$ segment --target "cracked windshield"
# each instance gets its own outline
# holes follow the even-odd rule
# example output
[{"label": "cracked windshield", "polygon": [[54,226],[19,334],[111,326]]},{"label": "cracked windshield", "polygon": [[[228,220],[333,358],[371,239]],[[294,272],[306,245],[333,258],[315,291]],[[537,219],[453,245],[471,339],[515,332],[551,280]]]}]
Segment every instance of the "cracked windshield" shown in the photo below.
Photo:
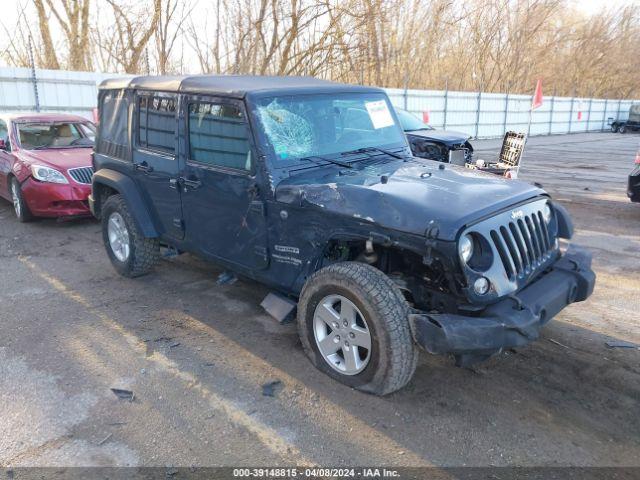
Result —
[{"label": "cracked windshield", "polygon": [[390,110],[390,106],[383,94],[351,94],[277,96],[261,99],[257,103],[257,112],[265,135],[273,150],[276,159],[281,160],[301,159],[312,157],[334,157],[344,153],[364,148],[392,148],[404,145],[405,139]]}]

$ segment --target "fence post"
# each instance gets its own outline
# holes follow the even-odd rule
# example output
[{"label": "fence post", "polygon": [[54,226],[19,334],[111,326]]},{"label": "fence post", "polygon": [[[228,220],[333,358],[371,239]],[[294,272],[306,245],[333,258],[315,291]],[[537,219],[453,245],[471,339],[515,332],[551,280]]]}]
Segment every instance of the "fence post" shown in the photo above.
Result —
[{"label": "fence post", "polygon": [[531,128],[533,116],[534,111],[532,107],[534,98],[534,95],[531,95],[531,97],[529,105],[529,116],[527,130],[527,140],[529,137],[531,132]]},{"label": "fence post", "polygon": [[507,92],[505,98],[505,107],[503,121],[503,136],[506,135],[507,130],[506,129],[508,116],[509,98],[509,89],[507,89]]},{"label": "fence post", "polygon": [[444,104],[444,114],[443,125],[443,129],[446,129],[447,121],[448,100],[448,79],[449,78],[445,79],[445,83]]},{"label": "fence post", "polygon": [[404,81],[404,110],[408,110],[408,74],[405,74]]},{"label": "fence post", "polygon": [[575,93],[574,91],[574,95],[571,99],[570,117],[569,122],[569,126],[568,133],[571,133],[572,127],[573,118],[574,108]]},{"label": "fence post", "polygon": [[479,129],[480,113],[481,99],[482,89],[482,85],[479,91],[478,90],[477,101],[476,121],[475,128],[475,134],[474,138],[478,140]]},{"label": "fence post", "polygon": [[548,135],[552,135],[553,121],[554,107],[555,101],[556,91],[554,87],[553,97],[552,95],[551,100],[551,106],[549,118]]},{"label": "fence post", "polygon": [[622,100],[620,99],[619,98],[618,103],[616,119],[614,120],[619,120],[620,116],[621,104]]},{"label": "fence post", "polygon": [[31,80],[33,84],[35,109],[36,112],[40,112],[40,106],[38,90],[37,83],[37,79],[34,59],[32,45],[32,39],[30,35],[28,38],[29,58],[31,66]]},{"label": "fence post", "polygon": [[589,104],[587,116],[586,127],[586,132],[589,132],[590,121],[590,117],[592,109],[592,105],[593,97],[591,96],[589,100]]},{"label": "fence post", "polygon": [[606,119],[608,103],[608,98],[606,98],[605,101],[605,103],[603,115],[601,127],[601,130],[603,133],[605,124]]}]

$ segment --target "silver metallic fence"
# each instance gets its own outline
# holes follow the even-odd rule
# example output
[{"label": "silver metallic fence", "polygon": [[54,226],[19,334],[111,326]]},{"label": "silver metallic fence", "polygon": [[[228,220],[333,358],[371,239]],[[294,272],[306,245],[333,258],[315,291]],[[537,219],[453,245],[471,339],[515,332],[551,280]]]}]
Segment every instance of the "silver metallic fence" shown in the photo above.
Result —
[{"label": "silver metallic fence", "polygon": [[[429,121],[434,127],[462,131],[476,138],[500,137],[507,131],[527,132],[532,95],[514,95],[516,94],[399,89],[385,89],[396,107],[405,108],[420,117],[428,111]],[[107,78],[121,77],[126,75],[89,72],[0,67],[0,111],[35,111],[72,113],[92,118],[92,111],[96,104],[98,83]],[[640,102],[629,100],[556,97],[544,96],[543,106],[533,112],[530,135],[560,134],[608,130],[609,119],[627,119],[630,104]]]}]

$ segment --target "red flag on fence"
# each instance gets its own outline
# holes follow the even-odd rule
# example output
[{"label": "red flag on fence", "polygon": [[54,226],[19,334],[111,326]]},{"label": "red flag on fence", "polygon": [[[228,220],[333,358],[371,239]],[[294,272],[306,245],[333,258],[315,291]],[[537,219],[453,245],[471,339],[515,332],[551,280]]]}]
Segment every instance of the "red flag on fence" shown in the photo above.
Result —
[{"label": "red flag on fence", "polygon": [[543,104],[542,81],[541,79],[538,79],[537,82],[534,95],[532,101],[531,110],[534,110],[538,108]]},{"label": "red flag on fence", "polygon": [[422,112],[423,122],[427,124],[429,123],[430,118],[430,114],[428,110],[426,110]]},{"label": "red flag on fence", "polygon": [[581,121],[583,116],[583,104],[582,100],[579,100],[578,106],[577,119],[579,121]]}]

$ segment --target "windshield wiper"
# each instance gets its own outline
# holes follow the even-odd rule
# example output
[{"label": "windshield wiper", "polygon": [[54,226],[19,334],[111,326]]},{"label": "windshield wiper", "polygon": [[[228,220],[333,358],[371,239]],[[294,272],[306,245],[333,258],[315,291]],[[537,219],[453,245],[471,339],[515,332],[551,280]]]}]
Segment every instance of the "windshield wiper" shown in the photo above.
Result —
[{"label": "windshield wiper", "polygon": [[410,158],[397,153],[393,152],[377,147],[365,147],[350,151],[344,152],[343,151],[341,155],[345,156],[360,153],[368,153],[376,151],[398,159],[405,159]]},{"label": "windshield wiper", "polygon": [[354,168],[351,164],[328,158],[321,156],[314,155],[300,158],[300,160],[309,161],[321,166],[326,165],[326,164],[319,163],[316,159],[328,162],[342,167],[349,168]]}]

